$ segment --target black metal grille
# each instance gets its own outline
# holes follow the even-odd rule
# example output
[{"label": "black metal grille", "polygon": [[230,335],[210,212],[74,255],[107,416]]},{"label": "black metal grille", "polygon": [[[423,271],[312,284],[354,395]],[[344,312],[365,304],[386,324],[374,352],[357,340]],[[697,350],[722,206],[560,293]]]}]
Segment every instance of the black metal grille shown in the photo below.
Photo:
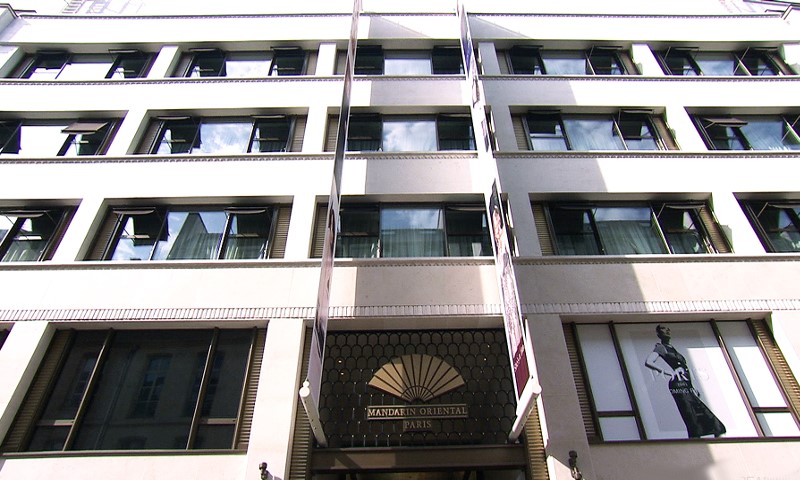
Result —
[{"label": "black metal grille", "polygon": [[[328,334],[320,403],[320,414],[329,446],[333,448],[497,444],[505,444],[513,422],[516,404],[510,370],[505,337],[502,329],[488,330],[452,330],[332,332]],[[402,420],[367,420],[366,412],[367,406],[388,405],[404,406],[409,404],[389,394],[367,385],[374,373],[393,358],[409,354],[425,354],[439,357],[459,371],[466,385],[429,401],[426,405],[447,404],[466,404],[469,410],[467,418],[433,420],[428,431],[404,431]]]}]

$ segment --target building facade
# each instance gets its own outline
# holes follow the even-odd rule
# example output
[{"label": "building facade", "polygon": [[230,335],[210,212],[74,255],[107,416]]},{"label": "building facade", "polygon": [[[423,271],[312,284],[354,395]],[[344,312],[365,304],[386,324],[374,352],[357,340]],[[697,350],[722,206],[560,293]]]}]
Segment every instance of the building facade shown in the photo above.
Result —
[{"label": "building facade", "polygon": [[[270,4],[133,0],[19,1],[0,9],[0,479],[72,478],[323,479],[784,479],[800,474],[796,451],[800,442],[800,290],[796,285],[800,247],[800,17],[791,2],[728,0],[650,2],[465,2],[486,114],[492,159],[479,155],[483,132],[475,132],[455,1],[389,3],[365,0],[358,22],[358,40],[319,408],[326,445],[315,439],[297,392],[306,380],[353,4],[345,1]],[[502,193],[526,338],[535,357],[530,370],[542,388],[521,436],[509,440],[517,404],[485,199],[495,173]]]}]

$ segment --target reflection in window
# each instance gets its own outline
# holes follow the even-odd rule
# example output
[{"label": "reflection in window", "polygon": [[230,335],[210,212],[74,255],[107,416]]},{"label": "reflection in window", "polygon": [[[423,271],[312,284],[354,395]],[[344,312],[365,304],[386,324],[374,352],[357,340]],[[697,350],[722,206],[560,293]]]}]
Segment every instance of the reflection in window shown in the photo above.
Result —
[{"label": "reflection in window", "polygon": [[468,115],[459,115],[419,116],[403,115],[353,114],[348,131],[347,151],[384,151],[389,152],[455,150],[471,150],[475,148],[471,120]]},{"label": "reflection in window", "polygon": [[798,136],[797,127],[798,117],[794,116],[762,115],[756,116],[745,115],[734,117],[695,117],[695,123],[709,148],[717,150],[800,150],[800,136]]},{"label": "reflection in window", "polygon": [[675,204],[661,203],[649,205],[612,205],[604,206],[573,204],[550,204],[548,210],[550,223],[557,253],[563,255],[596,255],[663,254],[684,254],[711,253],[716,251],[711,242],[704,215],[709,215],[701,204]]},{"label": "reflection in window", "polygon": [[757,232],[767,252],[784,253],[800,252],[800,203],[793,201],[780,202],[750,201],[743,201],[742,205],[751,223]]},{"label": "reflection in window", "polygon": [[306,52],[299,48],[293,47],[277,48],[267,51],[239,51],[229,52],[217,49],[195,49],[190,53],[184,56],[183,66],[178,68],[177,76],[193,77],[264,78],[273,76],[302,75],[305,65]]},{"label": "reflection in window", "polygon": [[0,261],[5,262],[28,261],[40,261],[49,259],[52,255],[67,221],[68,209],[46,209],[44,210],[32,210],[0,211]]},{"label": "reflection in window", "polygon": [[[463,70],[460,47],[455,46],[437,46],[432,49],[420,50],[385,50],[379,45],[361,45],[357,47],[354,69],[355,75],[391,75],[398,76],[463,74]],[[342,75],[344,62],[345,52],[340,52],[340,64],[336,72]]]},{"label": "reflection in window", "polygon": [[554,112],[531,112],[526,117],[529,145],[532,150],[551,151],[576,150],[581,151],[610,150],[657,150],[666,148],[661,138],[657,135],[653,118],[649,114],[621,112],[615,115],[571,115]]},{"label": "reflection in window", "polygon": [[[19,448],[26,451],[59,450],[164,449],[230,449],[234,444],[234,434],[240,413],[239,409],[254,332],[250,330],[175,330],[144,331],[101,331],[57,332],[59,336],[72,338],[63,360],[54,359],[57,369],[39,375],[53,375],[53,387],[34,423],[29,443]],[[201,376],[198,384],[191,373],[198,369],[202,372],[217,372]]]},{"label": "reflection in window", "polygon": [[289,150],[292,130],[296,118],[280,115],[271,115],[246,118],[206,117],[201,118],[183,117],[166,118],[153,126],[159,130],[150,152],[163,155],[180,154],[192,154],[197,155],[284,152]]},{"label": "reflection in window", "polygon": [[705,51],[677,48],[673,48],[657,54],[666,73],[679,76],[775,76],[783,73],[777,56],[775,52],[753,49],[749,49],[743,52]]},{"label": "reflection in window", "polygon": [[414,205],[398,206],[386,204],[382,205],[344,205],[341,211],[341,228],[336,247],[336,256],[357,258],[400,257],[481,256],[492,255],[484,207],[469,205]]},{"label": "reflection in window", "polygon": [[579,50],[550,50],[532,46],[514,46],[509,52],[509,57],[511,69],[513,74],[546,75],[621,75],[628,73],[622,60],[622,52],[616,49],[594,48],[587,51]]},{"label": "reflection in window", "polygon": [[109,121],[34,121],[0,120],[0,155],[15,155],[20,157],[29,158],[57,156],[64,156],[68,157],[101,154],[109,142],[113,124]]},{"label": "reflection in window", "polygon": [[[783,390],[795,379],[776,375],[772,361],[785,362],[762,322],[725,321],[721,322],[693,322],[661,324],[565,324],[568,347],[578,361],[573,361],[573,373],[580,381],[585,368],[585,381],[576,382],[589,393],[586,397],[591,403],[599,431],[592,426],[587,429],[604,441],[773,436],[799,436],[800,429]],[[763,350],[769,348],[771,361]]]},{"label": "reflection in window", "polygon": [[42,52],[29,56],[24,59],[15,76],[37,80],[69,80],[78,81],[85,80],[141,78],[145,76],[152,60],[152,55],[132,50],[107,54],[73,54],[66,52]]},{"label": "reflection in window", "polygon": [[115,210],[112,214],[116,227],[107,246],[104,258],[112,260],[130,261],[141,260],[197,260],[220,259],[262,259],[268,256],[271,246],[274,218],[274,209],[270,207],[232,208],[221,209],[206,208],[200,209],[171,209],[155,208]]}]

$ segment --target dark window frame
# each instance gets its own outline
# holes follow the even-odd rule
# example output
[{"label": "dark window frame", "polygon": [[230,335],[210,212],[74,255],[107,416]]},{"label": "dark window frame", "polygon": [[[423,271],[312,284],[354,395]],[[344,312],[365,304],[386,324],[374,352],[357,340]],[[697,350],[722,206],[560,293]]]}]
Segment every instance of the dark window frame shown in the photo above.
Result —
[{"label": "dark window frame", "polygon": [[[798,235],[800,231],[800,201],[792,200],[781,201],[779,200],[740,200],[740,204],[752,226],[755,230],[765,250],[770,253],[800,253],[800,248],[796,249],[780,248],[771,237],[771,234],[779,234],[785,232],[792,234]],[[777,214],[784,213],[791,224],[783,228],[768,228],[765,224],[761,217],[767,209],[773,209],[778,211]]]},{"label": "dark window frame", "polygon": [[723,253],[728,250],[727,245],[719,245],[720,240],[714,241],[712,233],[709,229],[708,220],[704,220],[701,210],[705,209],[710,212],[706,204],[701,202],[597,202],[593,203],[579,202],[556,202],[546,203],[542,211],[546,219],[547,234],[552,246],[555,255],[571,255],[559,252],[558,239],[559,233],[557,225],[566,220],[556,220],[554,209],[578,212],[588,217],[591,231],[587,232],[594,241],[595,252],[577,255],[616,255],[608,252],[608,247],[604,244],[600,230],[596,224],[594,209],[599,208],[649,208],[651,225],[657,228],[657,237],[662,252],[646,253],[650,255],[675,254],[676,245],[668,238],[673,234],[668,232],[666,225],[666,217],[662,220],[661,216],[666,209],[675,209],[688,212],[699,239],[698,245],[705,251],[689,253],[680,251],[676,254],[708,254]]},{"label": "dark window frame", "polygon": [[[565,338],[571,359],[572,372],[578,386],[581,408],[586,413],[583,417],[590,443],[616,442],[621,440],[605,440],[600,423],[601,418],[627,417],[635,420],[639,439],[621,441],[635,441],[639,442],[654,441],[648,438],[626,363],[615,327],[620,324],[612,322],[593,324],[571,322],[562,324]],[[757,416],[760,413],[790,413],[797,427],[800,427],[800,405],[792,392],[796,390],[796,379],[783,377],[779,372],[785,360],[763,320],[724,320],[720,321],[712,320],[690,322],[710,325],[728,369],[737,387],[754,427],[757,437],[744,437],[750,439],[769,437]],[[585,358],[580,343],[578,329],[582,325],[607,326],[620,371],[631,409],[626,411],[599,411],[590,385],[590,379]],[[742,323],[746,324],[772,377],[786,404],[786,407],[761,407],[755,406],[744,390],[745,375],[735,365],[726,347],[724,336],[717,325],[722,323]],[[655,327],[659,322],[645,322]]]},{"label": "dark window frame", "polygon": [[[111,59],[111,67],[102,79],[112,79],[117,71],[121,68],[123,69],[123,78],[128,79],[146,77],[154,60],[154,54],[132,49],[125,50],[110,50],[106,53],[92,54],[78,54],[65,51],[50,51],[44,50],[26,56],[18,66],[15,72],[12,76],[18,78],[29,79],[36,70],[49,62],[53,65],[59,64],[57,77],[66,66],[73,63],[80,63],[81,58],[87,55],[108,55]],[[131,68],[130,63],[140,62],[139,68]]]},{"label": "dark window frame", "polygon": [[[507,57],[510,70],[512,74],[523,75],[555,75],[547,72],[546,61],[541,52],[567,54],[574,55],[578,54],[582,55],[586,67],[590,70],[583,74],[588,76],[603,75],[613,76],[633,74],[631,67],[624,57],[625,53],[622,48],[597,46],[585,50],[575,49],[550,49],[539,46],[525,45],[516,45],[509,49]],[[597,63],[601,57],[609,58],[609,72],[598,72],[601,66]],[[620,73],[613,73],[614,67]]]},{"label": "dark window frame", "polygon": [[[154,121],[156,130],[152,143],[147,149],[147,153],[156,154],[163,143],[169,144],[170,153],[166,155],[187,154],[194,154],[194,150],[200,148],[201,142],[200,134],[201,128],[204,124],[224,123],[230,121],[242,123],[250,122],[250,130],[247,143],[241,153],[283,153],[290,152],[295,131],[297,116],[276,114],[277,115],[257,115],[242,117],[183,116],[173,117],[159,117]],[[285,137],[261,137],[261,125],[276,124],[281,120],[286,120]],[[178,139],[170,141],[165,139],[167,132],[175,129],[184,129],[185,135]],[[172,147],[173,144],[182,144],[186,147]],[[214,155],[211,151],[208,155]],[[254,148],[257,144],[259,148]]]},{"label": "dark window frame", "polygon": [[[267,77],[284,76],[297,76],[304,75],[308,62],[308,52],[299,47],[274,47],[268,50],[255,50],[251,51],[241,50],[225,50],[218,48],[198,48],[190,49],[188,53],[184,55],[182,62],[183,66],[178,68],[176,74],[181,77],[191,77],[196,68],[200,68],[198,78],[227,78],[226,66],[228,61],[233,60],[238,56],[243,56],[262,53],[271,55],[264,61],[269,61]],[[201,66],[201,63],[208,63],[206,67]]]},{"label": "dark window frame", "polygon": [[[270,217],[268,229],[264,237],[264,243],[257,258],[250,258],[250,260],[261,260],[270,258],[275,248],[281,205],[277,204],[263,204],[265,205],[229,206],[220,205],[184,206],[167,206],[132,208],[112,208],[108,214],[107,219],[113,223],[109,238],[102,247],[101,260],[111,261],[119,243],[123,239],[125,226],[129,220],[134,221],[145,216],[152,216],[154,221],[147,221],[143,223],[142,231],[147,233],[136,234],[137,237],[146,235],[145,241],[153,241],[147,259],[140,259],[144,261],[170,261],[169,257],[163,260],[153,260],[153,256],[158,252],[158,244],[165,239],[168,217],[170,213],[178,213],[185,212],[189,213],[220,212],[225,214],[226,218],[220,237],[214,248],[214,255],[210,258],[194,259],[194,261],[205,261],[226,260],[230,243],[233,238],[251,235],[244,233],[232,234],[234,220],[238,223],[249,214],[259,214],[268,213]],[[135,243],[137,238],[130,239]],[[146,230],[148,226],[152,229]]]},{"label": "dark window frame", "polygon": [[40,251],[36,259],[23,261],[45,261],[50,259],[58,246],[74,212],[74,208],[66,207],[47,208],[0,209],[0,215],[8,215],[16,218],[14,223],[4,236],[0,236],[0,262],[14,260],[5,260],[12,245],[18,238],[26,221],[47,216],[52,224],[52,229],[49,236]]},{"label": "dark window frame", "polygon": [[[340,217],[346,217],[352,212],[374,214],[376,223],[368,225],[369,229],[362,231],[348,231],[346,225],[348,219],[342,218],[335,256],[339,258],[410,258],[408,257],[384,257],[381,221],[383,210],[388,209],[407,210],[422,209],[438,210],[441,219],[442,243],[441,247],[445,257],[453,256],[452,251],[451,240],[458,238],[468,238],[481,237],[481,257],[487,257],[493,255],[491,242],[487,220],[485,206],[481,204],[443,202],[423,203],[395,203],[391,202],[363,203],[354,202],[341,204]],[[363,237],[374,238],[375,250],[372,254],[359,257],[350,257],[342,256],[342,242],[340,241],[343,237],[348,238]],[[473,230],[469,232],[452,232],[453,226],[450,219],[462,212],[475,212],[481,215],[481,221],[485,228],[480,232]],[[318,214],[317,223],[325,216],[321,206]],[[324,240],[317,235],[314,241],[315,245],[320,244]],[[409,257],[413,258],[438,258],[436,257]]]},{"label": "dark window frame", "polygon": [[[75,442],[91,404],[93,395],[100,385],[118,380],[111,376],[103,375],[103,369],[115,347],[113,343],[115,336],[120,335],[113,329],[87,331],[58,330],[43,361],[49,367],[41,369],[33,382],[48,385],[42,392],[29,390],[23,408],[31,412],[30,418],[18,416],[11,428],[15,432],[7,435],[0,451],[12,452],[39,451],[30,449],[36,428],[52,428],[56,426],[69,430],[61,441],[45,443],[44,450],[75,451]],[[232,426],[230,445],[226,447],[212,447],[212,449],[237,450],[246,449],[252,413],[248,413],[257,383],[265,333],[264,328],[234,329],[191,329],[188,331],[208,334],[207,345],[204,349],[205,359],[201,382],[195,392],[194,407],[187,413],[186,434],[180,444],[175,444],[167,450],[203,450],[201,432],[203,428],[217,426]],[[234,416],[215,414],[205,406],[213,392],[209,392],[210,370],[218,354],[218,340],[224,331],[243,336],[239,344],[245,351],[241,366],[243,375],[237,400],[230,410]],[[73,352],[81,357],[81,352],[73,350],[76,335],[95,335],[101,342],[93,356],[89,377],[78,385],[73,382],[72,387],[58,392],[63,402],[69,397],[78,397],[78,404],[64,411],[55,412],[57,419],[42,420],[47,404],[60,402],[53,392],[55,378],[61,377]],[[125,449],[142,449],[143,441],[130,442],[131,437],[121,437]],[[142,418],[129,411],[128,419]],[[76,396],[72,391],[76,388],[81,389]],[[146,330],[155,334],[160,330]],[[95,451],[108,451],[107,447]]]},{"label": "dark window frame", "polygon": [[[408,53],[414,52],[419,53],[419,59],[426,58],[430,61],[431,69],[431,75],[464,75],[464,69],[460,46],[454,45],[438,45],[428,49],[397,49],[400,51]],[[354,68],[354,75],[371,75],[376,76],[385,75],[385,62],[387,54],[394,50],[384,50],[381,45],[359,45],[357,51]],[[339,74],[343,73],[341,70],[346,52],[339,51]]]},{"label": "dark window frame", "polygon": [[[776,52],[770,49],[752,48],[741,51],[713,51],[690,48],[674,47],[666,50],[654,52],[665,74],[675,76],[710,76],[705,73],[695,57],[695,55],[704,53],[725,54],[729,55],[734,71],[733,76],[775,76],[792,74],[791,70],[780,59]],[[751,62],[760,61],[769,69],[769,73],[754,71]],[[681,61],[680,73],[677,69],[678,65],[673,65],[669,62],[673,59]]]},{"label": "dark window frame", "polygon": [[[470,115],[468,114],[405,115],[400,115],[369,113],[351,113],[346,151],[383,151],[383,126],[386,119],[395,120],[431,119],[435,122],[436,134],[436,149],[431,151],[466,150],[475,150],[476,146]],[[461,135],[452,134],[447,127],[464,128]],[[455,145],[459,144],[471,147],[467,149],[446,148],[450,145]],[[367,148],[355,149],[350,146],[356,142]]]},{"label": "dark window frame", "polygon": [[[655,123],[654,114],[635,111],[621,110],[614,114],[565,114],[558,111],[530,111],[523,116],[524,128],[527,135],[528,149],[536,151],[534,144],[534,138],[553,139],[563,139],[566,151],[586,151],[584,150],[574,150],[574,143],[570,138],[571,134],[565,124],[563,119],[611,120],[614,133],[621,141],[623,148],[615,151],[647,151],[668,150],[672,142],[665,137],[666,133]],[[651,135],[632,135],[620,126],[623,122],[633,120],[639,122],[648,129]],[[548,121],[561,130],[561,134],[553,133],[531,132],[531,124],[541,120]],[[652,149],[639,149],[633,148],[629,145],[631,140],[640,140],[651,138],[656,148]],[[542,151],[553,151],[551,150],[538,150]]]},{"label": "dark window frame", "polygon": [[[765,119],[774,118],[782,122],[786,133],[783,138],[789,133],[793,134],[797,141],[798,149],[800,149],[800,115],[745,115],[735,116],[713,115],[695,115],[691,118],[707,147],[712,150],[728,151],[757,150],[751,140],[742,129],[748,124],[747,119]],[[726,146],[730,147],[733,141],[742,148],[720,148]]]},{"label": "dark window frame", "polygon": [[0,154],[18,154],[21,147],[21,138],[23,127],[28,126],[66,125],[61,132],[67,134],[58,151],[47,156],[66,156],[70,149],[75,146],[77,154],[68,156],[103,155],[112,141],[119,121],[113,119],[53,120],[0,120]]}]

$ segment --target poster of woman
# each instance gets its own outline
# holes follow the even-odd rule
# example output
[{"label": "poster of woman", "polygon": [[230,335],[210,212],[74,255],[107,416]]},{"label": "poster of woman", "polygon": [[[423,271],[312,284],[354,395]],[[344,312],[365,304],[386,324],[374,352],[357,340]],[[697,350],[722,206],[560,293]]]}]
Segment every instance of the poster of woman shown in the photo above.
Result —
[{"label": "poster of woman", "polygon": [[676,439],[756,436],[756,432],[721,348],[709,324],[702,322],[673,322],[675,323],[617,324],[616,328],[624,361],[629,374],[635,401],[648,439]]}]

